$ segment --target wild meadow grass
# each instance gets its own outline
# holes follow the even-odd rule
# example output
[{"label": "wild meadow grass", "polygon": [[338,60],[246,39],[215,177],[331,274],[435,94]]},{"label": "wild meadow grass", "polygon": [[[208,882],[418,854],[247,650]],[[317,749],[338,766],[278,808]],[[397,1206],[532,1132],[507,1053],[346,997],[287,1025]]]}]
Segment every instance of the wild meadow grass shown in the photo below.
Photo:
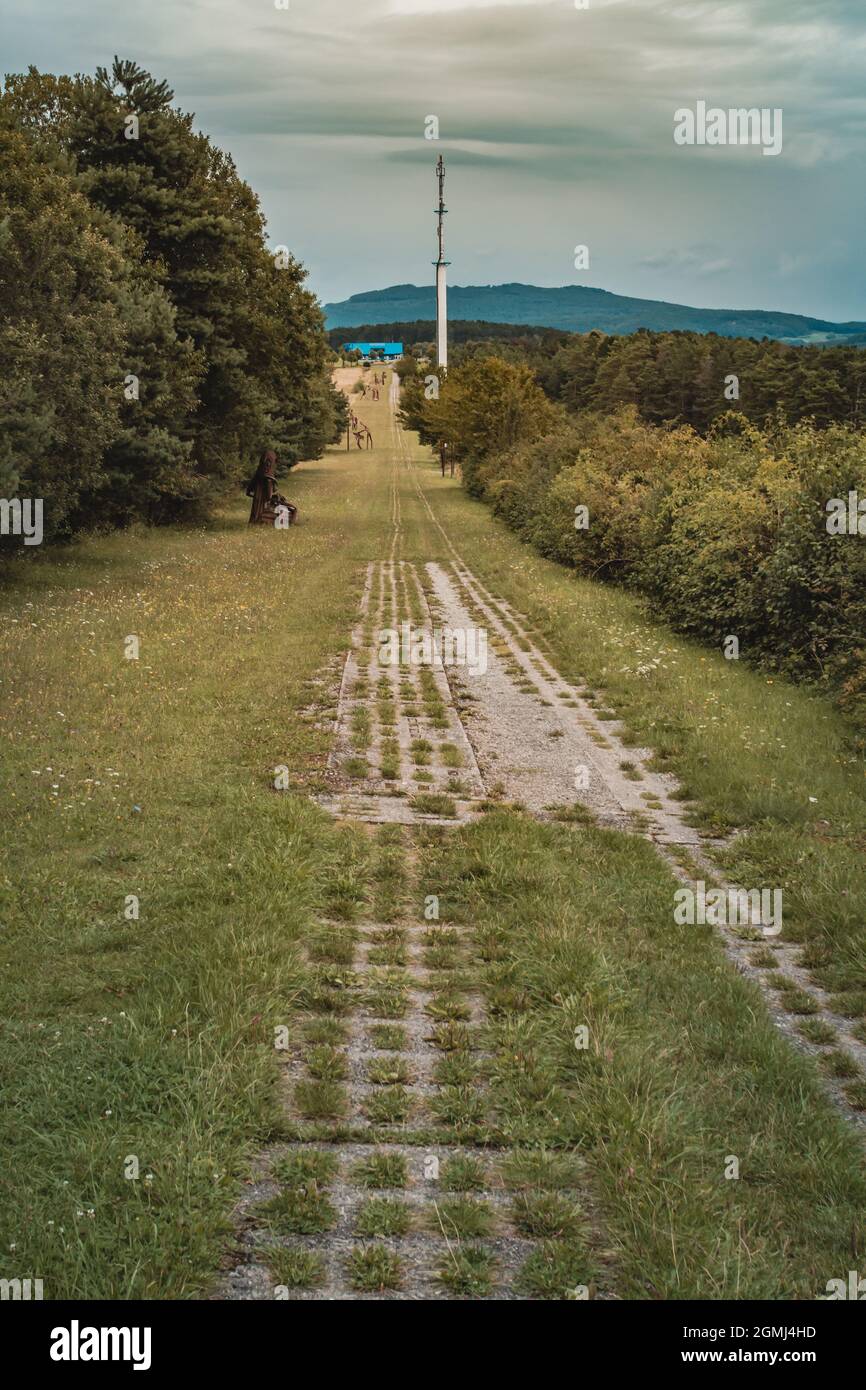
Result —
[{"label": "wild meadow grass", "polygon": [[[0,1126],[0,1277],[42,1277],[47,1298],[185,1298],[210,1286],[230,1233],[231,1203],[251,1154],[279,1126],[273,1028],[289,1023],[306,981],[299,945],[315,912],[351,921],[364,880],[355,845],[301,794],[274,790],[275,767],[285,765],[294,784],[315,784],[327,750],[330,688],[314,683],[340,657],[356,614],[367,547],[378,544],[379,502],[366,477],[331,460],[303,469],[284,486],[302,505],[302,523],[289,532],[251,531],[239,507],[211,531],[140,531],[90,540],[10,566],[0,604],[0,736],[5,770],[0,858],[0,1083],[5,1097]],[[130,634],[139,637],[139,660],[124,659]]]}]

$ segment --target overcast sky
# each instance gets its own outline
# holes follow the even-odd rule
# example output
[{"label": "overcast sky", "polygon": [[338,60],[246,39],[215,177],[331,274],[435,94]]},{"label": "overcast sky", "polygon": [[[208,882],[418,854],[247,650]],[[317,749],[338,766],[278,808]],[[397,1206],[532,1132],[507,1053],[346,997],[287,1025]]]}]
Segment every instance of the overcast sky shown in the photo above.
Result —
[{"label": "overcast sky", "polygon": [[[584,11],[571,0],[292,0],[279,11],[272,0],[74,0],[1,0],[4,70],[90,71],[116,54],[136,60],[173,86],[177,100],[234,159],[263,201],[272,244],[285,243],[303,260],[322,302],[397,283],[433,281],[435,160],[441,151],[448,164],[448,249],[451,283],[591,284],[621,293],[715,307],[786,309],[834,319],[866,319],[863,255],[866,198],[866,0],[591,0]],[[693,147],[674,144],[674,112],[703,100],[711,106],[783,108],[784,148],[776,159],[753,147]],[[589,246],[590,270],[574,270],[574,247]],[[440,119],[439,142],[424,139],[426,116]]]}]

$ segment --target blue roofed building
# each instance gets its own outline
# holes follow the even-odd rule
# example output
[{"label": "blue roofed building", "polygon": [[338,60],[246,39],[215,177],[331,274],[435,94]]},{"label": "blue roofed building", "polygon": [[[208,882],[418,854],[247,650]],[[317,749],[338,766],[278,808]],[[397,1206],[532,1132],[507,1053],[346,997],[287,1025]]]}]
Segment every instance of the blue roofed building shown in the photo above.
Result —
[{"label": "blue roofed building", "polygon": [[355,350],[360,351],[364,360],[369,361],[393,361],[403,357],[403,342],[349,342],[342,345],[342,352],[347,353]]}]

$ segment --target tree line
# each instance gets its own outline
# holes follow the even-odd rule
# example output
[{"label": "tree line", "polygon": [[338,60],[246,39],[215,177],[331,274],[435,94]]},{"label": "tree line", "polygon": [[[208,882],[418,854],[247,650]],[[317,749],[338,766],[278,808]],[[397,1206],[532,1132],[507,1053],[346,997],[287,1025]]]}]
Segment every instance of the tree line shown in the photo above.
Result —
[{"label": "tree line", "polygon": [[[758,425],[778,416],[791,423],[810,418],[820,429],[839,422],[860,430],[866,423],[866,347],[793,345],[770,339],[735,338],[684,331],[656,332],[642,329],[631,335],[579,334],[514,325],[464,322],[449,325],[449,357],[452,367],[481,356],[528,364],[547,395],[573,412],[609,413],[624,405],[633,405],[643,419],[655,424],[687,424],[702,433],[733,408]],[[434,323],[366,325],[363,334],[374,339],[391,332],[411,349],[411,358],[435,361],[435,327]]]},{"label": "tree line", "polygon": [[703,433],[733,408],[757,425],[775,416],[792,423],[809,418],[820,429],[839,423],[861,430],[866,422],[866,349],[854,346],[823,347],[686,332],[655,333],[644,330],[623,338],[597,334],[577,335],[545,360],[536,361],[539,382],[550,396],[575,412],[590,410],[605,413],[633,404],[642,418],[653,424],[686,424]]},{"label": "tree line", "polygon": [[[449,343],[452,349],[465,345],[471,349],[483,344],[499,353],[509,344],[528,354],[537,352],[548,358],[576,335],[562,330],[537,328],[476,320],[450,320],[448,326]],[[415,358],[434,357],[436,348],[436,320],[415,320],[332,328],[328,330],[328,338],[333,349],[338,352],[347,341],[399,341],[410,355]]]},{"label": "tree line", "polygon": [[94,76],[56,76],[36,71],[6,77],[0,104],[0,496],[44,498],[46,538],[61,538],[89,528],[205,519],[217,500],[253,471],[261,448],[274,448],[285,466],[317,456],[337,437],[344,419],[344,403],[329,381],[330,353],[319,305],[304,283],[306,271],[284,247],[275,255],[268,249],[258,197],[238,174],[230,157],[194,128],[194,116],[173,106],[173,91],[132,62],[115,59],[111,71],[98,67]]}]

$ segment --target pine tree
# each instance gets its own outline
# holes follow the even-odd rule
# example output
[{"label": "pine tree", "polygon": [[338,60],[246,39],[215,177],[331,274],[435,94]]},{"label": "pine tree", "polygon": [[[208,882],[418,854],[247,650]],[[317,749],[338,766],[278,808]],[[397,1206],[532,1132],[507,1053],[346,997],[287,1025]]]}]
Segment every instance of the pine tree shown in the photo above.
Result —
[{"label": "pine tree", "polygon": [[82,494],[107,482],[103,455],[118,431],[125,329],[115,293],[116,278],[124,273],[122,255],[100,232],[88,203],[68,175],[46,163],[26,135],[16,129],[5,106],[0,101],[0,491],[4,495],[43,499],[45,538],[67,535]]}]

